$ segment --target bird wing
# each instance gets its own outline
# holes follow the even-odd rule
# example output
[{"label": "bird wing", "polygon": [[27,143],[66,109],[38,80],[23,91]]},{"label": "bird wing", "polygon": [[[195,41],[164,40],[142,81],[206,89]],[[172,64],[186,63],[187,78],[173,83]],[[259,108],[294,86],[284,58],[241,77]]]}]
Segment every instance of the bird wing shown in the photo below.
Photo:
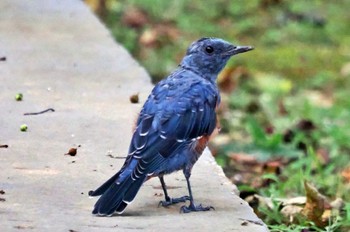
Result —
[{"label": "bird wing", "polygon": [[159,164],[176,152],[178,148],[204,135],[210,135],[213,131],[216,125],[216,116],[215,109],[219,102],[219,95],[216,86],[207,80],[200,78],[187,78],[183,75],[179,74],[174,78],[168,78],[158,84],[153,90],[140,113],[135,131],[133,135],[129,151],[129,155],[126,161],[126,167],[134,159],[139,159],[144,161],[139,163],[143,163],[136,174],[136,177],[145,172],[146,166],[148,172],[153,172]]}]

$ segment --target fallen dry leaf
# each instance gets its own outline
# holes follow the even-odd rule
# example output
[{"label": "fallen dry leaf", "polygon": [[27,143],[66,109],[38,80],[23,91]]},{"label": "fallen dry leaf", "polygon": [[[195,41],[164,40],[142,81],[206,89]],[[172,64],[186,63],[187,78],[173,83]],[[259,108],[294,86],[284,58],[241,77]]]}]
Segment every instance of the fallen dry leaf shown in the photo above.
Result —
[{"label": "fallen dry leaf", "polygon": [[301,213],[303,209],[303,207],[296,205],[285,205],[281,210],[282,215],[291,223],[295,223],[297,222],[296,219],[297,218],[301,216]]},{"label": "fallen dry leaf", "polygon": [[285,107],[283,100],[282,99],[278,101],[278,111],[281,116],[284,116],[288,114],[288,112]]},{"label": "fallen dry leaf", "polygon": [[311,221],[313,221],[316,225],[320,227],[324,227],[327,223],[322,217],[323,214],[326,208],[325,206],[328,204],[326,199],[323,195],[319,193],[317,189],[306,181],[304,181],[304,185],[306,193],[306,203],[301,213],[307,218]]},{"label": "fallen dry leaf", "polygon": [[157,44],[157,38],[158,36],[156,31],[152,29],[146,29],[141,35],[139,39],[139,43],[146,47],[155,47]]},{"label": "fallen dry leaf", "polygon": [[319,148],[318,150],[317,148],[316,155],[321,164],[324,165],[328,164],[330,161],[330,155],[328,150],[324,148]]},{"label": "fallen dry leaf", "polygon": [[174,42],[178,39],[180,35],[180,31],[171,23],[160,23],[162,24],[157,24],[155,25],[151,28],[144,30],[142,34],[140,35],[139,42],[140,43],[142,47],[152,47],[150,48],[159,47]]},{"label": "fallen dry leaf", "polygon": [[281,168],[283,165],[281,161],[282,160],[276,160],[274,161],[267,161],[263,166],[263,171],[266,173],[272,173],[278,175],[282,174],[281,173]]},{"label": "fallen dry leaf", "polygon": [[233,153],[228,156],[234,161],[242,164],[249,165],[254,165],[258,164],[258,161],[256,157],[255,156],[243,153]]},{"label": "fallen dry leaf", "polygon": [[268,208],[266,209],[273,210],[277,203],[279,209],[284,218],[284,221],[290,223],[298,223],[300,219],[306,218],[311,221],[315,223],[319,227],[323,227],[327,225],[330,219],[336,215],[340,215],[345,205],[344,201],[339,198],[330,203],[328,201],[325,196],[319,193],[316,188],[305,182],[305,186],[307,197],[303,196],[296,197],[292,198],[276,198],[272,199],[268,197],[264,197],[257,194],[251,195],[243,199],[249,203],[249,204],[253,209],[255,213],[261,217],[265,216],[259,211],[259,207]]},{"label": "fallen dry leaf", "polygon": [[225,93],[231,93],[236,87],[238,83],[240,77],[244,76],[248,76],[248,71],[244,68],[240,66],[236,67],[228,67],[226,68],[219,74],[218,79],[218,85],[221,91]]},{"label": "fallen dry leaf", "polygon": [[284,206],[289,205],[295,205],[304,206],[306,202],[306,197],[304,196],[298,196],[300,197],[295,197],[288,199],[279,199],[282,203]]},{"label": "fallen dry leaf", "polygon": [[138,8],[128,8],[124,13],[122,17],[122,23],[127,26],[135,28],[140,28],[144,26],[145,24],[149,23],[149,18],[146,12]]},{"label": "fallen dry leaf", "polygon": [[273,202],[271,198],[261,196],[257,194],[253,194],[255,195],[253,197],[259,202],[259,206],[266,207],[270,209],[273,209],[274,205],[273,206]]},{"label": "fallen dry leaf", "polygon": [[343,199],[339,198],[336,199],[330,203],[331,208],[334,210],[339,210],[343,209],[343,208],[345,205],[345,203]]},{"label": "fallen dry leaf", "polygon": [[341,175],[344,179],[346,183],[350,183],[350,166],[346,168],[341,172]]}]

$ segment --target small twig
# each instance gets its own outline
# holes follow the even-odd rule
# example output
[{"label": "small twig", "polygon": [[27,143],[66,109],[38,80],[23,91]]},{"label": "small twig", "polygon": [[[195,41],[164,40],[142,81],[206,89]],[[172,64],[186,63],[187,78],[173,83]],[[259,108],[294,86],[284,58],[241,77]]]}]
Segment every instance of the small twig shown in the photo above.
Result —
[{"label": "small twig", "polygon": [[6,145],[0,145],[0,148],[8,148],[8,145],[4,144]]},{"label": "small twig", "polygon": [[55,112],[56,111],[52,108],[49,108],[43,111],[37,112],[24,113],[24,115],[37,115],[45,113],[51,111],[51,112]]},{"label": "small twig", "polygon": [[263,226],[264,225],[263,222],[259,221],[252,220],[248,219],[238,218],[240,220],[252,223],[254,224]]},{"label": "small twig", "polygon": [[105,155],[107,156],[114,159],[124,159],[127,157],[123,156],[114,156],[110,154],[107,154],[109,155]]}]

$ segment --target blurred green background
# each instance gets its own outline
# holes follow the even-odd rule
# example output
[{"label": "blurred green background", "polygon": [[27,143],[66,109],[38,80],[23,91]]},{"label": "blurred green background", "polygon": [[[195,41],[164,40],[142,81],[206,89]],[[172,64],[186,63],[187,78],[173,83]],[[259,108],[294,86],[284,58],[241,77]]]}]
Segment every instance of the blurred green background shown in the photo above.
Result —
[{"label": "blurred green background", "polygon": [[251,45],[255,47],[254,51],[232,58],[218,79],[223,99],[219,114],[221,119],[222,131],[211,143],[211,149],[218,162],[224,169],[226,174],[240,189],[242,198],[247,198],[255,194],[275,198],[305,195],[303,180],[309,181],[331,201],[337,198],[342,199],[344,206],[338,215],[332,215],[324,226],[319,226],[317,222],[304,220],[293,225],[281,216],[256,207],[256,212],[268,223],[272,231],[299,231],[306,228],[312,231],[348,231],[350,222],[350,82],[350,0],[329,1],[315,0],[258,0],[242,1],[218,0],[214,1],[156,0],[130,0],[126,1],[108,0],[85,0],[107,26],[117,41],[125,46],[136,59],[147,69],[155,83],[166,76],[176,68],[190,43],[202,37],[219,37],[239,45]]}]

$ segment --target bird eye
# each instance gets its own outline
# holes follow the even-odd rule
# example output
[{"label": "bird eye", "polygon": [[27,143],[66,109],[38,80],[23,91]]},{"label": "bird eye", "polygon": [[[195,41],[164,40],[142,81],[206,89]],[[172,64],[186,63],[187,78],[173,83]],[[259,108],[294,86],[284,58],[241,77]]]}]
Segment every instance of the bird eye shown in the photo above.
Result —
[{"label": "bird eye", "polygon": [[207,46],[205,49],[205,50],[208,54],[212,54],[210,53],[214,52],[214,48],[211,46]]}]

